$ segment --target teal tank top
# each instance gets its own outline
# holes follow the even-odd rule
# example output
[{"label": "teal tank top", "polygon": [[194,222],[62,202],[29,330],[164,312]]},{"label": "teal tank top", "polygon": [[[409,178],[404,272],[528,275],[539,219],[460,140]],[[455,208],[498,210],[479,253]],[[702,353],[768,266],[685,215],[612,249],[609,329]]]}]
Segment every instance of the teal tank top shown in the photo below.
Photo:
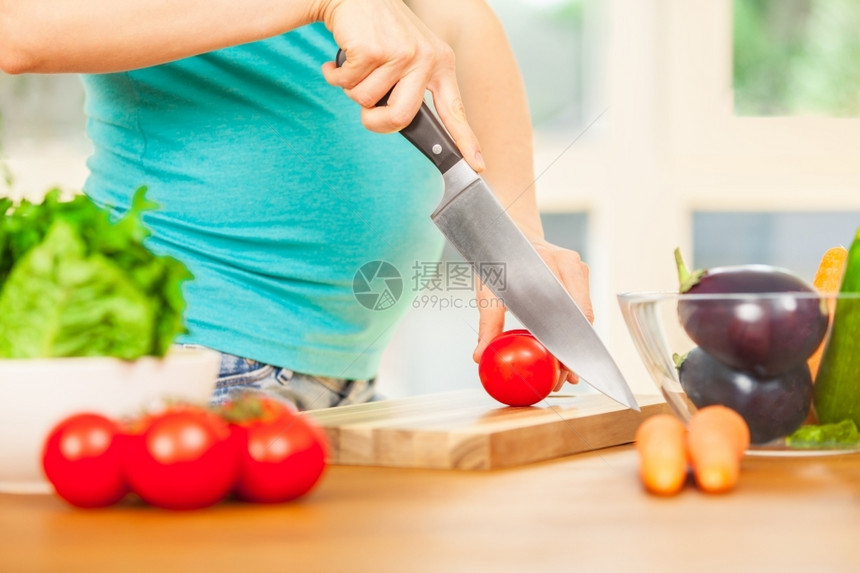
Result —
[{"label": "teal tank top", "polygon": [[381,354],[414,297],[412,270],[441,256],[442,238],[428,217],[443,193],[441,178],[430,163],[399,134],[374,134],[360,124],[360,108],[323,78],[319,66],[335,57],[336,44],[324,26],[316,23],[267,40],[224,49],[162,65],[120,73],[84,75],[88,134],[94,145],[85,192],[97,202],[123,213],[137,188],[146,184],[149,198],[161,206],[143,218],[153,233],[148,243],[153,251],[182,259],[195,277],[185,285],[187,335],[179,339],[304,373],[354,379],[375,377]]}]

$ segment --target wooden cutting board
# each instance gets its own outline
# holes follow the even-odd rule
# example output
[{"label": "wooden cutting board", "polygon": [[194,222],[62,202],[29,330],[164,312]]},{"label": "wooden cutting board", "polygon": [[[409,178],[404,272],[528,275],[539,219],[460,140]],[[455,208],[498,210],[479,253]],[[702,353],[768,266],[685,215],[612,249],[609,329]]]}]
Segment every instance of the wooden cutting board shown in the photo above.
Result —
[{"label": "wooden cutting board", "polygon": [[632,442],[639,423],[648,416],[670,410],[660,396],[636,396],[642,413],[627,409],[601,394],[558,395],[549,398],[537,406],[523,408],[503,407],[479,388],[310,411],[306,413],[326,430],[331,446],[330,464],[449,469],[485,470],[515,466]]}]

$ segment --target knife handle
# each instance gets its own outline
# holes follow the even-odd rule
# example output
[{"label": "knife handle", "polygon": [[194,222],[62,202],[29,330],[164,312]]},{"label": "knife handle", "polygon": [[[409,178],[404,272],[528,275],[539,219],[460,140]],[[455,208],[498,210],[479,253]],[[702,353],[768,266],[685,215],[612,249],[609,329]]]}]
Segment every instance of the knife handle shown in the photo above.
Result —
[{"label": "knife handle", "polygon": [[[407,140],[427,157],[437,168],[443,174],[463,158],[454,142],[447,131],[426,102],[422,102],[420,109],[410,124],[403,128],[400,132]],[[347,59],[343,51],[339,49],[336,58],[336,63],[339,68]],[[390,89],[375,106],[385,106],[391,93]]]}]

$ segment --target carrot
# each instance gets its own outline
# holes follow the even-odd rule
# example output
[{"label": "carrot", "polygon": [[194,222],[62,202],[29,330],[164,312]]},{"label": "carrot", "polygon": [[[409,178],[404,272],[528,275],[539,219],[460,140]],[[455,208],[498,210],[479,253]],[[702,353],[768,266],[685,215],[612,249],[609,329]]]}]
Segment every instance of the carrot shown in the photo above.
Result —
[{"label": "carrot", "polygon": [[688,471],[688,461],[686,443],[686,429],[680,420],[669,414],[658,414],[647,418],[638,428],[635,437],[636,448],[640,457],[639,475],[646,489],[653,494],[668,496],[678,493],[684,485]]},{"label": "carrot", "polygon": [[750,442],[750,436],[747,424],[739,414],[730,408],[720,405],[712,405],[700,409],[692,416],[688,426],[688,450],[696,482],[703,491],[709,493],[721,493],[729,491],[737,484],[740,472],[740,462]]},{"label": "carrot", "polygon": [[[814,277],[813,285],[820,293],[825,294],[837,293],[839,291],[846,264],[848,253],[846,248],[839,246],[827,250],[824,254]],[[823,342],[812,356],[807,360],[813,379],[817,373],[823,352],[824,344]],[[835,300],[830,299],[828,303],[831,319],[833,314]]]}]

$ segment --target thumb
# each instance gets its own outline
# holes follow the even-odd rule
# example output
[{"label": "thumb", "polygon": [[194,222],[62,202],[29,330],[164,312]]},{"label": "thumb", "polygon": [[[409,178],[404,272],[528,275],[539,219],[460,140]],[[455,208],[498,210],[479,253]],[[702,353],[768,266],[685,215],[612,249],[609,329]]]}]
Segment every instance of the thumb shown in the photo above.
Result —
[{"label": "thumb", "polygon": [[473,354],[473,359],[476,363],[479,362],[484,351],[492,340],[502,332],[504,328],[506,310],[501,300],[493,295],[491,291],[480,283],[477,289],[477,299],[479,314],[478,342]]}]

